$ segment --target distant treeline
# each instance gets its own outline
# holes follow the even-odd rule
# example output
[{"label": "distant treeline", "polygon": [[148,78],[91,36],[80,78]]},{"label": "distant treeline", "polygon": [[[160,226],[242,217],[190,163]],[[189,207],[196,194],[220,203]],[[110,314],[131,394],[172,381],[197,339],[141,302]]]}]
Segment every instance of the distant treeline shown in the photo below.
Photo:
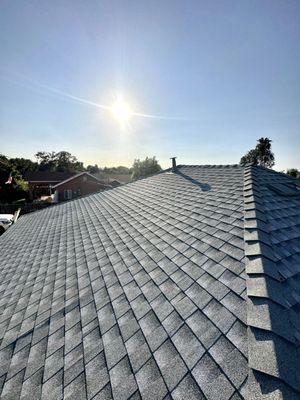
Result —
[{"label": "distant treeline", "polygon": [[111,173],[116,174],[132,174],[132,168],[128,168],[124,166],[120,166],[108,168],[109,167],[100,168],[97,164],[84,167],[83,163],[70,153],[66,151],[52,152],[39,151],[35,155],[36,161],[24,158],[9,158],[3,155],[0,155],[0,162],[10,166],[13,171],[18,171],[22,177],[27,172],[40,171],[63,172],[78,172],[87,171],[94,174],[103,173],[107,174]]}]

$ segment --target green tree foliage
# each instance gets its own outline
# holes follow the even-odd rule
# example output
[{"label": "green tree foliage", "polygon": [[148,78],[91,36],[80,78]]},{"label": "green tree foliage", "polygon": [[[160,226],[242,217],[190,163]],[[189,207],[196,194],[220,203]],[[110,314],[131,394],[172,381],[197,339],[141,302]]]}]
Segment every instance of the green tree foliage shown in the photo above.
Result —
[{"label": "green tree foliage", "polygon": [[240,161],[240,165],[252,164],[253,165],[258,165],[258,158],[256,149],[251,149],[242,157]]},{"label": "green tree foliage", "polygon": [[46,171],[73,172],[77,172],[84,171],[83,163],[77,160],[77,158],[70,153],[65,151],[61,151],[56,153],[52,151],[53,152],[49,152],[39,151],[35,156],[38,162],[38,169],[41,171]]},{"label": "green tree foliage", "polygon": [[30,172],[38,170],[38,163],[36,162],[31,161],[33,160],[22,158],[10,158],[9,160],[10,162],[17,170],[22,176],[27,172]]},{"label": "green tree foliage", "polygon": [[143,160],[135,159],[134,163],[132,167],[132,177],[131,175],[132,180],[136,180],[140,178],[143,178],[161,171],[161,167],[155,157],[150,158],[148,157],[147,156],[145,160]]},{"label": "green tree foliage", "polygon": [[[28,196],[28,188],[26,182],[23,180],[21,175],[17,168],[11,161],[11,160],[4,156],[5,155],[0,155],[0,203],[9,203],[14,202],[20,199],[27,198]],[[12,177],[12,184],[6,184],[6,183],[11,173]]]},{"label": "green tree foliage", "polygon": [[275,163],[275,159],[274,154],[271,149],[271,143],[272,141],[268,138],[263,138],[263,137],[259,139],[255,149],[252,149],[249,151],[241,158],[240,163],[241,165],[245,165],[249,163],[253,164],[254,165],[259,165],[265,167],[271,168],[273,167]]},{"label": "green tree foliage", "polygon": [[132,173],[132,169],[124,166],[120,166],[116,167],[105,167],[103,168],[103,172],[106,174],[122,174],[127,175]]},{"label": "green tree foliage", "polygon": [[300,172],[299,170],[295,168],[292,168],[287,170],[287,174],[295,178],[296,178],[300,179]]},{"label": "green tree foliage", "polygon": [[102,171],[101,170],[98,166],[97,164],[93,165],[88,165],[86,169],[86,171],[90,173],[91,174],[98,174]]}]

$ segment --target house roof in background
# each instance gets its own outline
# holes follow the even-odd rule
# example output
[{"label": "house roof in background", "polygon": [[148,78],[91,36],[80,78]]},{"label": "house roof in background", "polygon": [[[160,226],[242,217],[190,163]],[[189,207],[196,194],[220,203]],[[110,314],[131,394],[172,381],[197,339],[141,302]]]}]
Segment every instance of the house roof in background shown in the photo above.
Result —
[{"label": "house roof in background", "polygon": [[87,176],[92,179],[98,182],[104,186],[107,187],[111,187],[108,185],[106,185],[100,180],[95,176],[85,171],[74,175],[64,180],[53,186],[53,190],[54,189],[71,181],[78,178],[78,177],[83,176]]},{"label": "house roof in background", "polygon": [[299,398],[300,389],[297,374],[299,367],[299,277],[300,199],[294,181],[284,175],[258,167],[222,166],[179,166],[176,173],[164,172],[149,178],[24,216],[1,238],[0,283],[1,326],[0,346],[2,398],[32,397],[59,398],[76,396],[81,399],[104,398],[127,399],[131,398],[162,399],[169,395],[174,399],[239,399],[249,395],[255,398]]},{"label": "house roof in background", "polygon": [[61,172],[41,171],[33,171],[31,172],[26,172],[23,177],[24,180],[28,182],[60,182],[73,176],[77,174],[76,172]]}]

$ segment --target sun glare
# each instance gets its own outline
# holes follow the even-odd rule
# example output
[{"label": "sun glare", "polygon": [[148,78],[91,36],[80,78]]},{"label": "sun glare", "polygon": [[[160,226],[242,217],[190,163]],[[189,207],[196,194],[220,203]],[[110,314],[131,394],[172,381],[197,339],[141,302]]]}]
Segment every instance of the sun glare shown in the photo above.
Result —
[{"label": "sun glare", "polygon": [[123,100],[124,99],[118,98],[115,102],[111,107],[111,111],[115,119],[121,124],[129,122],[129,121],[133,114],[128,103]]}]

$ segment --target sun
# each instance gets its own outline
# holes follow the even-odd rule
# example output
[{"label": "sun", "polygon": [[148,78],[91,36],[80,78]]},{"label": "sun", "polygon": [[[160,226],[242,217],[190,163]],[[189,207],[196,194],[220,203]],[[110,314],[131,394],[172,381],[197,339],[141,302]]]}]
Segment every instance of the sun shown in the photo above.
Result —
[{"label": "sun", "polygon": [[110,108],[113,116],[119,123],[123,124],[129,122],[129,121],[133,115],[133,114],[128,103],[121,98],[117,98]]}]

